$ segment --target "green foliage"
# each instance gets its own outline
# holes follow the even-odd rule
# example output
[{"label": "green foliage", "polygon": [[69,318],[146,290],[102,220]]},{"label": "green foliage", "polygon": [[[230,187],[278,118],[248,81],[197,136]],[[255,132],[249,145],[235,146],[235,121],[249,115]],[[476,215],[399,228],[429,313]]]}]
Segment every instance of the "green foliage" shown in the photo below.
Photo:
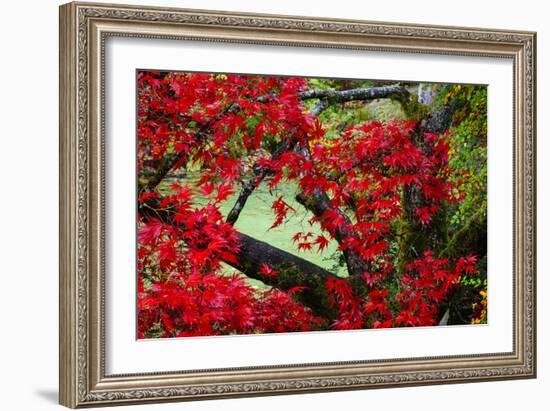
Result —
[{"label": "green foliage", "polygon": [[452,213],[449,220],[451,230],[456,230],[468,223],[468,219],[476,215],[478,220],[486,219],[487,207],[487,88],[483,86],[448,85],[442,88],[438,98],[439,104],[454,104],[455,108],[449,135],[450,148],[449,153],[449,162],[451,167],[455,172],[453,179],[456,184],[461,186],[459,195],[464,196]]},{"label": "green foliage", "polygon": [[486,256],[487,244],[486,228],[487,222],[487,165],[488,161],[487,140],[487,87],[475,85],[447,85],[442,87],[435,101],[437,105],[452,105],[454,109],[451,126],[448,134],[449,148],[449,164],[454,172],[451,178],[459,189],[455,189],[455,195],[462,197],[461,201],[450,207],[448,217],[449,241],[447,246],[442,252],[442,256],[449,257],[462,253],[474,253],[481,258],[479,269],[476,277],[464,277],[460,280],[461,288],[455,299],[452,315],[462,318],[472,318],[472,323],[487,323],[487,260]]},{"label": "green foliage", "polygon": [[326,131],[325,138],[328,140],[332,140],[341,134],[348,126],[368,121],[372,119],[369,107],[362,102],[352,102],[341,105],[333,105],[323,112],[319,117],[319,121],[326,125]]}]

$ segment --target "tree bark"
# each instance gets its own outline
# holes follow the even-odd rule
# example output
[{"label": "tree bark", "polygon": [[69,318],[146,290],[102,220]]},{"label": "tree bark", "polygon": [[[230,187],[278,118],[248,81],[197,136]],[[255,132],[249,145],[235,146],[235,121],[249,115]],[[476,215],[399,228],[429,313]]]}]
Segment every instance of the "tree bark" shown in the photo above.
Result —
[{"label": "tree bark", "polygon": [[[240,248],[236,263],[232,262],[227,263],[247,276],[261,281],[266,284],[285,291],[295,287],[305,287],[295,295],[298,300],[311,309],[316,314],[329,319],[334,319],[337,313],[327,299],[326,279],[338,277],[325,269],[299,257],[242,233],[239,233]],[[264,263],[277,271],[277,275],[269,276],[262,274],[261,268]]]},{"label": "tree bark", "polygon": [[[319,217],[330,210],[336,211],[343,220],[344,224],[338,226],[333,234],[337,242],[341,244],[353,234],[350,230],[352,223],[348,215],[338,208],[331,205],[329,196],[323,190],[316,188],[310,196],[300,192],[296,197],[297,202],[302,205],[316,216]],[[367,270],[368,264],[357,254],[348,248],[345,248],[343,253],[349,275],[357,277],[361,275]],[[298,146],[297,149],[304,157],[311,161],[312,157],[309,148],[304,146]]]}]

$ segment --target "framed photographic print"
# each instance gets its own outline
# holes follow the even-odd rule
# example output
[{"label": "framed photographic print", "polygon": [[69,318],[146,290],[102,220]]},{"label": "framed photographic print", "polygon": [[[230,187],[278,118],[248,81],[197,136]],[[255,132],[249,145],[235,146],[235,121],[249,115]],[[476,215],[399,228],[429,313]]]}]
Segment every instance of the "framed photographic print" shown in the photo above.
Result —
[{"label": "framed photographic print", "polygon": [[508,31],[82,3],[70,3],[60,7],[60,404],[71,407],[386,387],[536,377],[535,300],[535,33]]}]

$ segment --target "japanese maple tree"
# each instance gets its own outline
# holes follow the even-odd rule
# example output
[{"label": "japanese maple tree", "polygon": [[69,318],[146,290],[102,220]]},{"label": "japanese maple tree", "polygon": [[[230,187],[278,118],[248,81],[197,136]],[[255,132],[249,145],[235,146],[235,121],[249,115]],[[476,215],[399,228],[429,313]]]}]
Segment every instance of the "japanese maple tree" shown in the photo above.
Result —
[{"label": "japanese maple tree", "polygon": [[[449,163],[452,104],[429,108],[399,84],[344,89],[311,87],[306,78],[140,71],[138,75],[138,333],[140,338],[300,331],[437,325],[462,279],[478,273],[478,257],[475,253],[448,255],[449,241],[446,223],[448,209],[464,199],[463,183]],[[294,244],[297,253],[290,253],[238,231],[235,226],[250,196],[263,183],[276,193],[279,185],[292,183],[298,190],[295,199],[273,194],[271,228],[280,226],[301,207],[307,211],[311,232],[298,229],[287,239]],[[361,104],[374,99],[391,99],[401,106],[407,120],[352,122],[336,130],[320,120],[323,112],[333,106]],[[316,250],[321,254],[334,241],[347,275],[338,275],[299,256],[300,250]],[[168,182],[167,176],[175,170],[199,169],[201,178],[194,182],[184,179]],[[223,213],[220,205],[232,200],[230,212]],[[260,280],[266,287],[253,287],[248,279]]]}]

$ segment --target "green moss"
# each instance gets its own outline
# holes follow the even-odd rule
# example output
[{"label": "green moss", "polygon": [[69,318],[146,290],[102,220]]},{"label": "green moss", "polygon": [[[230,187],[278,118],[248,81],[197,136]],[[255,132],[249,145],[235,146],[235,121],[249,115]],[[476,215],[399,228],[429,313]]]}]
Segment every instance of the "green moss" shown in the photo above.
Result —
[{"label": "green moss", "polygon": [[294,295],[296,298],[307,306],[314,307],[317,313],[332,321],[336,318],[338,313],[336,309],[330,302],[325,278],[318,275],[304,273],[292,264],[287,266],[278,268],[278,274],[276,278],[276,287],[282,289],[289,289],[299,284],[304,285],[307,289]]},{"label": "green moss", "polygon": [[426,117],[430,112],[430,108],[426,105],[419,102],[416,94],[414,94],[408,99],[401,99],[399,100],[402,106],[402,108],[407,118],[412,121],[417,121],[421,119]]},{"label": "green moss", "polygon": [[447,212],[446,207],[442,205],[437,213],[433,215],[431,221],[424,226],[420,221],[410,220],[404,216],[396,223],[396,230],[398,238],[397,273],[400,275],[405,272],[407,263],[421,256],[427,250],[433,251],[435,255],[439,255],[441,249],[449,243],[446,218]]},{"label": "green moss", "polygon": [[446,247],[440,252],[439,256],[442,258],[447,257],[451,257],[458,254],[460,244],[467,245],[475,241],[479,230],[485,230],[486,224],[486,201],[465,223],[446,243]]}]

